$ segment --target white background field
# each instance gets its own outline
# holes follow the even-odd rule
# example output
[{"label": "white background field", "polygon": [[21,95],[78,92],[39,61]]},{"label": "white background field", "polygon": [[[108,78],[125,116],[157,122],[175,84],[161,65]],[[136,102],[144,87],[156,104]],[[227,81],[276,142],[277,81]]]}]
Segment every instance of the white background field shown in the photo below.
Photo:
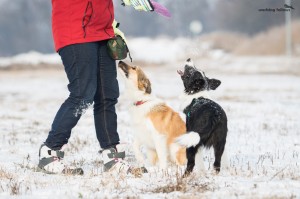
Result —
[{"label": "white background field", "polygon": [[[180,177],[184,169],[171,165],[168,171],[162,172],[155,167],[149,167],[149,173],[141,178],[118,176],[111,176],[102,172],[100,157],[98,153],[99,145],[96,139],[92,112],[92,108],[88,109],[86,113],[74,129],[66,151],[65,161],[69,164],[75,164],[81,166],[85,172],[84,176],[52,175],[36,172],[32,168],[38,164],[38,150],[40,145],[46,138],[57,110],[68,94],[67,89],[67,80],[61,65],[55,69],[17,70],[0,70],[0,197],[5,198],[11,197],[30,198],[112,198],[127,197],[140,198],[282,198],[300,198],[300,74],[299,58],[294,58],[289,61],[284,58],[270,57],[265,58],[261,57],[247,58],[226,57],[222,59],[199,59],[194,60],[198,68],[204,70],[208,77],[220,79],[223,83],[216,91],[212,91],[211,95],[224,109],[228,115],[229,128],[226,146],[230,167],[217,175],[212,172],[213,155],[211,151],[204,151],[204,159],[207,170],[206,174],[195,171],[191,177],[184,179]],[[172,63],[160,65],[150,64],[143,68],[151,80],[153,93],[164,100],[178,112],[180,103],[179,96],[183,90],[182,83],[175,70],[183,66],[184,61],[173,61]],[[127,110],[131,104],[124,95],[124,86],[120,77],[121,96],[117,105],[118,117],[118,129],[122,142],[128,143],[127,147],[128,159],[132,164],[136,163],[131,146],[132,140],[132,131],[129,126],[130,116]]]}]

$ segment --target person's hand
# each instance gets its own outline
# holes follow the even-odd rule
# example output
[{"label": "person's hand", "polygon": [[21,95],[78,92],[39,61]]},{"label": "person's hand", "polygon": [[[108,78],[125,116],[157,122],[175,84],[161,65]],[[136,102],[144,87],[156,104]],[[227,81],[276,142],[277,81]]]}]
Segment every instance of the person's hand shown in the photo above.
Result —
[{"label": "person's hand", "polygon": [[122,38],[125,42],[126,44],[127,42],[123,32],[117,27],[119,27],[119,23],[114,19],[112,26],[113,26],[114,31],[115,35],[118,35],[122,37]]},{"label": "person's hand", "polygon": [[130,6],[130,5],[134,7],[134,9],[138,10],[139,11],[154,11],[154,9],[152,3],[151,4],[150,0],[122,0],[124,6],[127,5],[125,6]]}]

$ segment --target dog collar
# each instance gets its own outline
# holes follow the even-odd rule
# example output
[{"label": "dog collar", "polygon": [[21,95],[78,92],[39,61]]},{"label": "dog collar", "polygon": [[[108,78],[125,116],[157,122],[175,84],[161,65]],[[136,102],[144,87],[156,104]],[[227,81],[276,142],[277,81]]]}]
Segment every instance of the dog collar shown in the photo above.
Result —
[{"label": "dog collar", "polygon": [[143,104],[148,101],[138,101],[133,104],[136,106],[138,106]]}]

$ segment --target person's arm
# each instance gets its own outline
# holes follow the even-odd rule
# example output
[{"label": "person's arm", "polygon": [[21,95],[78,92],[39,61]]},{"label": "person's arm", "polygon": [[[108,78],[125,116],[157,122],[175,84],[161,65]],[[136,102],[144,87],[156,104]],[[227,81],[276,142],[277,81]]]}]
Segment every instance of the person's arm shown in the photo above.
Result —
[{"label": "person's arm", "polygon": [[127,42],[127,41],[125,37],[123,32],[119,29],[119,23],[114,19],[112,26],[113,26],[114,31],[115,35],[118,35],[122,37],[126,44]]}]

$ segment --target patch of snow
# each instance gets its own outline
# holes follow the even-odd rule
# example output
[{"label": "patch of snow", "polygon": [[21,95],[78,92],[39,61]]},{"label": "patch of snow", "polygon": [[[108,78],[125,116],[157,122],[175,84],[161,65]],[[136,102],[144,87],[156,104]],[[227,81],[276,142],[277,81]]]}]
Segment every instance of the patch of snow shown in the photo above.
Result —
[{"label": "patch of snow", "polygon": [[[229,164],[229,169],[221,169],[220,174],[216,175],[212,169],[214,158],[212,150],[203,151],[204,166],[207,170],[203,173],[195,170],[189,178],[181,179],[185,167],[178,168],[170,164],[168,171],[161,171],[155,166],[146,165],[149,173],[140,178],[115,176],[103,172],[101,160],[98,151],[100,147],[96,137],[92,110],[88,109],[74,129],[66,149],[65,160],[67,164],[76,164],[82,167],[86,173],[82,176],[52,175],[36,172],[31,169],[38,164],[38,149],[47,137],[53,119],[59,107],[68,96],[67,86],[68,82],[64,72],[60,70],[16,71],[0,71],[0,198],[124,198],[128,197],[149,198],[300,198],[300,125],[299,121],[300,99],[300,76],[293,73],[287,73],[265,74],[266,69],[272,69],[276,61],[268,58],[246,59],[240,62],[241,67],[234,64],[242,58],[231,57],[231,62],[216,60],[207,60],[208,68],[201,68],[208,77],[221,79],[222,83],[218,89],[210,93],[211,98],[215,100],[223,107],[228,117],[228,133],[226,147]],[[182,102],[177,98],[183,91],[182,81],[174,68],[161,66],[162,67],[144,67],[145,73],[150,77],[153,93],[162,99],[175,110],[181,112],[179,106]],[[117,105],[118,121],[118,130],[122,142],[127,143],[127,160],[132,164],[137,164],[132,147],[133,136],[128,108],[132,103],[123,97],[125,91],[122,79],[120,77],[121,97]],[[230,70],[238,67],[243,68],[246,62],[255,63],[257,69],[256,73],[237,73]],[[230,72],[224,73],[223,67],[220,63],[226,64]],[[197,67],[202,64],[202,60],[194,60]],[[299,60],[295,59],[291,64],[297,66]],[[178,62],[174,65],[182,66],[185,62]]]},{"label": "patch of snow", "polygon": [[[133,61],[137,61],[145,63],[160,64],[174,62],[181,60],[185,60],[187,57],[197,57],[206,56],[218,59],[226,55],[222,50],[210,50],[210,45],[207,43],[203,43],[199,44],[191,39],[183,38],[178,38],[174,39],[168,38],[159,38],[155,39],[147,38],[128,38],[128,45]],[[8,67],[14,65],[29,65],[50,64],[61,64],[61,59],[57,53],[47,54],[43,54],[33,51],[28,52],[20,54],[12,57],[0,57],[0,67]]]},{"label": "patch of snow", "polygon": [[43,54],[38,52],[32,51],[31,51],[27,53],[23,53],[12,57],[1,57],[0,60],[0,67],[6,67],[12,65],[37,65],[42,63],[49,64],[60,64],[61,62],[61,60],[58,54]]},{"label": "patch of snow", "polygon": [[131,39],[128,43],[129,49],[134,60],[146,62],[159,64],[160,63],[167,63],[171,61],[175,61],[186,57],[186,53],[185,51],[191,44],[191,40],[183,38],[172,39],[168,38],[151,39],[149,38],[136,38],[135,39]]}]

